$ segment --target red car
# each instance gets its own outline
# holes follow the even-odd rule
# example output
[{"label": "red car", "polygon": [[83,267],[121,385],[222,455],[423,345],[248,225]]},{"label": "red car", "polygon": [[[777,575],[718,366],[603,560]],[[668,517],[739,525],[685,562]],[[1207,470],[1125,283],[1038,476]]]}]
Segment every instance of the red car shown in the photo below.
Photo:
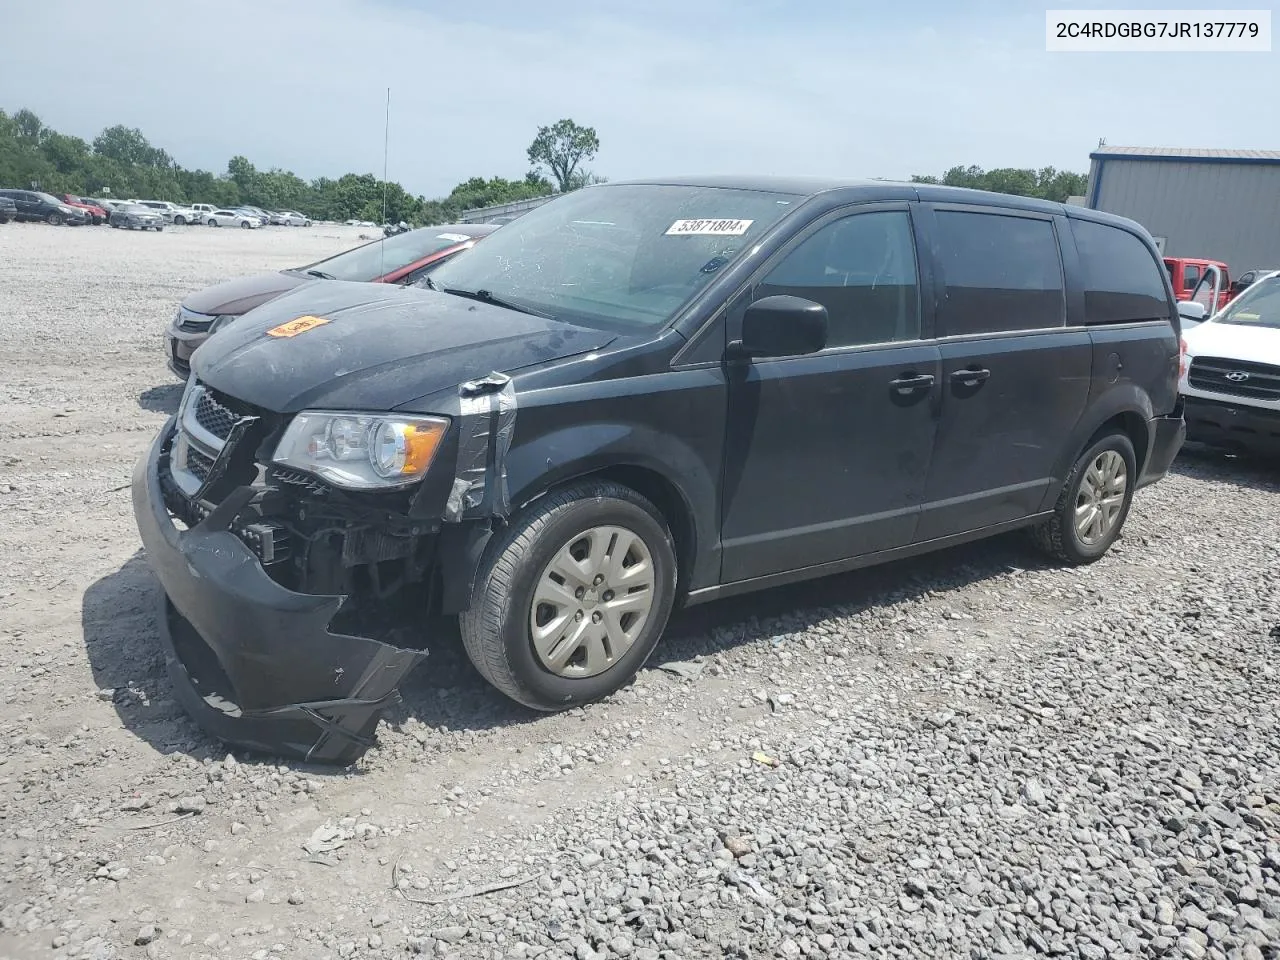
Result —
[{"label": "red car", "polygon": [[95,225],[100,225],[108,220],[108,212],[101,207],[75,195],[63,194],[57,198],[68,205],[84,211],[91,218],[91,222]]},{"label": "red car", "polygon": [[1170,278],[1177,301],[1190,300],[1207,267],[1217,267],[1221,277],[1217,305],[1208,311],[1212,313],[1225,307],[1234,295],[1229,279],[1227,264],[1221,262],[1205,259],[1164,257],[1163,261]]},{"label": "red car", "polygon": [[373,241],[309,265],[228,281],[192,294],[183,301],[165,333],[169,368],[184,380],[190,373],[190,358],[196,348],[224,324],[302,284],[319,279],[408,285],[417,281],[433,269],[472,246],[499,226],[490,224],[455,224],[425,227]]}]

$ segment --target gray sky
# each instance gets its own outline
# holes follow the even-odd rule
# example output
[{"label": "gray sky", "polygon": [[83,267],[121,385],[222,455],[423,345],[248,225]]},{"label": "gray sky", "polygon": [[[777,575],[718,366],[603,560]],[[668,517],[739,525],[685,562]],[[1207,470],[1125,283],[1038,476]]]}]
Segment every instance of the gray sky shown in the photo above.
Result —
[{"label": "gray sky", "polygon": [[184,165],[224,172],[228,158],[241,153],[261,168],[284,167],[306,177],[382,171],[385,90],[392,87],[389,176],[415,192],[438,197],[469,176],[522,176],[528,168],[524,153],[539,126],[567,116],[597,129],[603,148],[590,168],[610,178],[681,173],[779,173],[900,178],[962,164],[1066,168],[1084,173],[1099,136],[1114,145],[1274,148],[1280,143],[1280,111],[1268,107],[1280,85],[1280,54],[1046,54],[1044,4],[927,2],[861,3],[832,0],[645,0],[447,3],[399,0],[5,0],[5,48],[0,60],[0,109],[33,108],[49,126],[90,139],[113,122],[137,127]]}]

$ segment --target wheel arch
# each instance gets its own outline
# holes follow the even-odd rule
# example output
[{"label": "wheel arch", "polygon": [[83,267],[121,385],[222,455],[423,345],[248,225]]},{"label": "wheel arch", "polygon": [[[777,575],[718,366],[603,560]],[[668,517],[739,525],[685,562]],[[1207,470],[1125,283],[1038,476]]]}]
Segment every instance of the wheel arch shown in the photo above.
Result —
[{"label": "wheel arch", "polygon": [[1054,469],[1053,480],[1041,504],[1041,512],[1052,508],[1073,465],[1082,452],[1103,435],[1117,429],[1123,432],[1133,444],[1137,468],[1135,480],[1140,477],[1151,453],[1152,436],[1150,422],[1154,414],[1150,398],[1133,384],[1121,384],[1093,401],[1064,445]]}]

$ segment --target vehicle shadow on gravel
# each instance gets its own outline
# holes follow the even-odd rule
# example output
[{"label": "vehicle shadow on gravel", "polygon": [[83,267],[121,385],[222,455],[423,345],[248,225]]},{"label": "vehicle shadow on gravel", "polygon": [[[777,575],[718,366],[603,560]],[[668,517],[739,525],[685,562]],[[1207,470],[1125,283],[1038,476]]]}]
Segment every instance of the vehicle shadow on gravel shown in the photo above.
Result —
[{"label": "vehicle shadow on gravel", "polygon": [[[832,616],[846,616],[876,605],[954,589],[1002,574],[1044,566],[1041,557],[1019,536],[1005,536],[915,559],[692,607],[675,615],[647,670],[671,661],[687,661],[757,641],[802,631]],[[82,626],[89,663],[100,697],[110,698],[122,725],[161,754],[179,752],[200,758],[220,755],[225,749],[203,733],[174,698],[159,640],[160,589],[140,550],[118,570],[99,579],[84,592]],[[455,619],[439,617],[423,626],[428,659],[401,686],[402,703],[387,711],[385,721],[396,729],[412,718],[432,730],[484,730],[532,723],[545,715],[510,701],[484,682],[464,654]],[[339,772],[334,768],[293,764],[320,772]]]},{"label": "vehicle shadow on gravel", "polygon": [[1231,483],[1254,490],[1276,493],[1280,491],[1280,458],[1270,458],[1230,453],[1217,449],[1188,443],[1180,452],[1172,467],[1172,473],[1196,479]]},{"label": "vehicle shadow on gravel", "polygon": [[177,383],[151,387],[141,392],[138,398],[138,403],[141,408],[150,412],[169,414],[176,414],[184,389],[184,384]]},{"label": "vehicle shadow on gravel", "polygon": [[203,734],[173,697],[159,642],[158,623],[160,588],[139,550],[118,570],[99,579],[86,589],[82,602],[81,620],[86,652],[99,697],[110,700],[123,726],[162,754],[181,752],[196,755],[217,745]]}]

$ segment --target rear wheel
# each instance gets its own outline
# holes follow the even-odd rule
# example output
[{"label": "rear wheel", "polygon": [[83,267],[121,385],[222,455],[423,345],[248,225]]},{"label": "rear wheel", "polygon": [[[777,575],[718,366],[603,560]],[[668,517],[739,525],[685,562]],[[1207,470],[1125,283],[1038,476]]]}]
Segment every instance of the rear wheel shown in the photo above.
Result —
[{"label": "rear wheel", "polygon": [[1137,477],[1136,458],[1132,442],[1126,434],[1117,430],[1097,438],[1079,457],[1067,479],[1050,519],[1033,530],[1034,539],[1043,550],[1056,559],[1074,565],[1088,564],[1101,558],[1118,538],[1129,511]]},{"label": "rear wheel", "polygon": [[676,584],[676,556],[670,532],[656,507],[633,491],[616,483],[591,481],[539,499],[510,523],[504,536],[490,545],[476,580],[478,586],[469,609],[459,619],[466,652],[481,674],[504,694],[531,708],[552,712],[603,698],[630,682],[656,646],[672,609]]}]

